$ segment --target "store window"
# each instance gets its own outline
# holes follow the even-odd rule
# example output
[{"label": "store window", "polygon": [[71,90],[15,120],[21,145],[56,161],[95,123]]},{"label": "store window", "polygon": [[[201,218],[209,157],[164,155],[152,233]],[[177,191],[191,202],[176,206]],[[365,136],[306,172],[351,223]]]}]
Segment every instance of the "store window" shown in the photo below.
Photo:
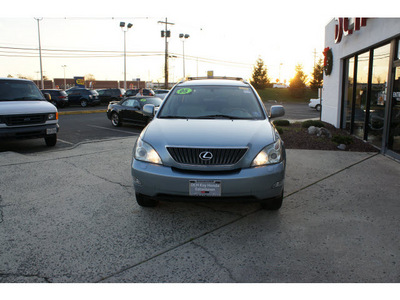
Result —
[{"label": "store window", "polygon": [[345,82],[344,103],[344,114],[343,119],[345,122],[345,126],[346,130],[351,131],[351,126],[352,106],[353,100],[354,72],[354,57],[353,57],[347,60],[347,77]]},{"label": "store window", "polygon": [[367,121],[368,129],[368,141],[377,146],[378,147],[382,147],[382,139],[384,124],[385,112],[385,108],[387,101],[387,88],[390,54],[390,44],[383,46],[373,50],[372,80],[371,85],[371,94],[369,99],[370,103],[369,118]]},{"label": "store window", "polygon": [[400,66],[395,67],[395,73],[393,85],[393,95],[391,113],[388,144],[388,149],[400,154]]},{"label": "store window", "polygon": [[397,59],[400,59],[400,40],[398,40],[397,43]]},{"label": "store window", "polygon": [[353,133],[362,139],[364,138],[364,127],[366,112],[367,97],[368,83],[369,59],[369,51],[358,56],[357,61],[356,90],[354,112],[354,116]]}]

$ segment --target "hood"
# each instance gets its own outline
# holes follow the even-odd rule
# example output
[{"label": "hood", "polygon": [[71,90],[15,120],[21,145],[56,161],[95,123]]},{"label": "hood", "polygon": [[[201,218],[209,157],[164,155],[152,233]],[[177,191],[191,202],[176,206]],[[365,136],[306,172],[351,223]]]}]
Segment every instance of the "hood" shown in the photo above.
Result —
[{"label": "hood", "polygon": [[46,101],[34,100],[24,101],[18,100],[20,101],[0,101],[0,111],[2,115],[23,114],[30,114],[49,113],[53,113],[57,112],[56,107],[52,104]]},{"label": "hood", "polygon": [[248,148],[247,155],[254,157],[266,146],[274,142],[275,136],[275,132],[273,127],[268,120],[252,120],[202,119],[161,119],[155,118],[146,128],[141,136],[143,140],[153,146],[160,155],[163,160],[169,156],[165,146],[178,147],[209,148]]}]

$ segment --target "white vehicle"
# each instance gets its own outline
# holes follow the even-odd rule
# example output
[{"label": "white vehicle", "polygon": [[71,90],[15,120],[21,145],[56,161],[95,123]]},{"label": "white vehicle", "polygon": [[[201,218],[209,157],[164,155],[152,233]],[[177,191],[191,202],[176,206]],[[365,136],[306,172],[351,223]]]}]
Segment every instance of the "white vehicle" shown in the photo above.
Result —
[{"label": "white vehicle", "polygon": [[315,108],[318,111],[322,110],[321,109],[321,99],[310,99],[308,106],[311,108]]},{"label": "white vehicle", "polygon": [[48,93],[42,94],[35,84],[29,80],[6,78],[0,78],[0,140],[23,138],[44,138],[47,146],[54,146],[57,141],[57,133],[59,129],[58,120],[58,112],[55,106],[48,101],[52,99]]}]

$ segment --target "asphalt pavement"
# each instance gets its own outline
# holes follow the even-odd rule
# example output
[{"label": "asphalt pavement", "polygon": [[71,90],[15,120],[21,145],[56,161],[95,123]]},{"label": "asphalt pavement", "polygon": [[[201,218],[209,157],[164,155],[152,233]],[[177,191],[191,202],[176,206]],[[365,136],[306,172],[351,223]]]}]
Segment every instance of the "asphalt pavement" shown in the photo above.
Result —
[{"label": "asphalt pavement", "polygon": [[200,203],[163,202],[156,208],[142,208],[136,204],[130,170],[131,155],[136,135],[112,140],[84,142],[67,149],[26,154],[8,151],[0,153],[0,282],[146,282],[274,283],[335,282],[398,283],[400,279],[400,242],[399,238],[400,216],[400,163],[381,154],[332,151],[287,150],[287,169],[283,207],[277,212],[264,211],[255,203]]}]

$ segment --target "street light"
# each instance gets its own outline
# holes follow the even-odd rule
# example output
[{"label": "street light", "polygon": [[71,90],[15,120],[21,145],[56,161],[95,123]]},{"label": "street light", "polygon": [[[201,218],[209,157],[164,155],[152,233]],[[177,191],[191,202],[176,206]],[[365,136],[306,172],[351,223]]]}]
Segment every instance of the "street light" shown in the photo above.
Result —
[{"label": "street light", "polygon": [[184,45],[184,41],[191,36],[189,34],[185,34],[181,33],[180,35],[179,33],[179,38],[181,39],[183,47],[183,78],[185,78],[185,58]]},{"label": "street light", "polygon": [[66,90],[66,67],[68,66],[64,65],[60,66],[64,68],[64,90]]},{"label": "street light", "polygon": [[39,22],[44,19],[42,18],[33,18],[37,21],[38,29],[38,35],[39,49],[40,65],[41,83],[41,89],[44,89],[44,81],[43,77],[42,62],[41,44],[40,35],[40,27]]},{"label": "street light", "polygon": [[121,28],[124,33],[124,87],[125,91],[127,89],[126,80],[126,33],[133,25],[134,24],[128,23],[126,28],[125,26],[125,22],[120,22],[120,26]]}]

